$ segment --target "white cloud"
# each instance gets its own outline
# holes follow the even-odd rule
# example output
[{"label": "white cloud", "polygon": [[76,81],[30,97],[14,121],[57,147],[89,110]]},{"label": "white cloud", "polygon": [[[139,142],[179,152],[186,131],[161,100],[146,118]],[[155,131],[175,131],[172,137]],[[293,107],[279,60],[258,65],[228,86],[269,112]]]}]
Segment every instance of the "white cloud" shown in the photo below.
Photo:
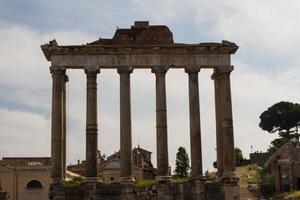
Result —
[{"label": "white cloud", "polygon": [[236,69],[232,74],[232,93],[235,127],[236,145],[242,148],[245,153],[250,153],[250,145],[253,145],[255,150],[266,150],[270,141],[279,136],[275,134],[270,134],[261,130],[258,126],[260,114],[269,107],[280,101],[300,102],[300,92],[297,87],[300,83],[299,79],[295,78],[300,72],[300,68],[290,68],[278,75],[270,74],[263,74],[253,69],[252,65],[239,62],[236,63]]},{"label": "white cloud", "polygon": [[15,156],[50,156],[50,121],[44,117],[40,115],[35,114],[28,112],[24,112],[8,110],[0,107],[0,126],[1,130],[0,137],[1,137],[0,144],[0,157]]}]

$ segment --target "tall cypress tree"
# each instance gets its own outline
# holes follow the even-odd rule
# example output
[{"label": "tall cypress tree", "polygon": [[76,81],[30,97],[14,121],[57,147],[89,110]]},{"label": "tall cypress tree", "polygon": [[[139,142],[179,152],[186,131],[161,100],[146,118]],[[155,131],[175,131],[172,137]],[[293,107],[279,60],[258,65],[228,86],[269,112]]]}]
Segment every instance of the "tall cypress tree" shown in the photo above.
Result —
[{"label": "tall cypress tree", "polygon": [[176,156],[176,165],[175,172],[177,176],[181,178],[185,178],[188,177],[190,168],[188,155],[185,148],[183,147],[179,147]]}]

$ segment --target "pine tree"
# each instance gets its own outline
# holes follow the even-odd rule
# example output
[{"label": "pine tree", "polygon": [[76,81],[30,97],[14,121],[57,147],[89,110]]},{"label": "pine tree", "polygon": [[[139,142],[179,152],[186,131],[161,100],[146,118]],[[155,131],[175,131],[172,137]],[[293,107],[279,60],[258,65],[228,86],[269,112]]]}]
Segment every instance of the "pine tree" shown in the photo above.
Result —
[{"label": "pine tree", "polygon": [[189,173],[190,166],[189,165],[189,160],[188,155],[185,148],[183,147],[179,147],[176,156],[176,165],[175,172],[177,176],[181,178],[185,178],[188,177]]}]

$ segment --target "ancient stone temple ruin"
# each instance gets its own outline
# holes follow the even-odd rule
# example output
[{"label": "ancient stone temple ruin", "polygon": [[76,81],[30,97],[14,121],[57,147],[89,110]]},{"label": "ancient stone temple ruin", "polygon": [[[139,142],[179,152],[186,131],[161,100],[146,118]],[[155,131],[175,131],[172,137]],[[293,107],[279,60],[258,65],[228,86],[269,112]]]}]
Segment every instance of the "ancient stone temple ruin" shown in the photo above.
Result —
[{"label": "ancient stone temple ruin", "polygon": [[[238,180],[235,176],[234,143],[230,80],[230,74],[233,69],[229,57],[236,52],[238,46],[231,42],[186,44],[174,42],[172,33],[166,25],[151,25],[147,22],[135,22],[131,29],[117,29],[112,39],[101,39],[84,45],[61,46],[54,40],[41,46],[45,56],[51,63],[50,70],[53,78],[52,99],[51,154],[53,184],[50,189],[50,199],[181,199],[238,199]],[[132,165],[131,107],[130,96],[130,74],[139,69],[151,69],[156,79],[156,119],[157,179],[158,183],[151,193],[138,192],[133,186]],[[103,184],[98,181],[97,166],[98,135],[97,114],[97,77],[101,70],[115,69],[120,77],[120,142],[121,180],[120,184]],[[189,94],[191,157],[191,179],[186,183],[173,183],[168,173],[169,162],[168,155],[167,116],[165,79],[167,71],[180,68],[185,70],[189,81],[188,88]],[[66,168],[66,84],[68,80],[65,69],[83,69],[86,75],[87,84],[86,89],[86,177],[85,184],[72,188],[64,186],[63,182]],[[203,177],[199,98],[198,73],[208,68],[215,70],[211,77],[214,81],[215,93],[216,133],[218,179],[213,182],[206,181]]]}]

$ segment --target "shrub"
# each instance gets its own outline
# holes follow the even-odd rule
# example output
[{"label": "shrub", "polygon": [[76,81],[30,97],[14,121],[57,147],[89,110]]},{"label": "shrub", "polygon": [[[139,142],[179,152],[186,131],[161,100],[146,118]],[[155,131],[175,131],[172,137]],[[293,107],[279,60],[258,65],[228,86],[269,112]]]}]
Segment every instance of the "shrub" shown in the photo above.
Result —
[{"label": "shrub", "polygon": [[150,180],[143,180],[135,181],[134,183],[134,187],[137,189],[143,189],[147,188],[152,187],[152,186],[157,184],[157,181],[152,179]]},{"label": "shrub", "polygon": [[215,177],[217,177],[215,172],[209,172],[207,169],[204,174],[206,179],[209,180],[213,180],[217,178]]}]

